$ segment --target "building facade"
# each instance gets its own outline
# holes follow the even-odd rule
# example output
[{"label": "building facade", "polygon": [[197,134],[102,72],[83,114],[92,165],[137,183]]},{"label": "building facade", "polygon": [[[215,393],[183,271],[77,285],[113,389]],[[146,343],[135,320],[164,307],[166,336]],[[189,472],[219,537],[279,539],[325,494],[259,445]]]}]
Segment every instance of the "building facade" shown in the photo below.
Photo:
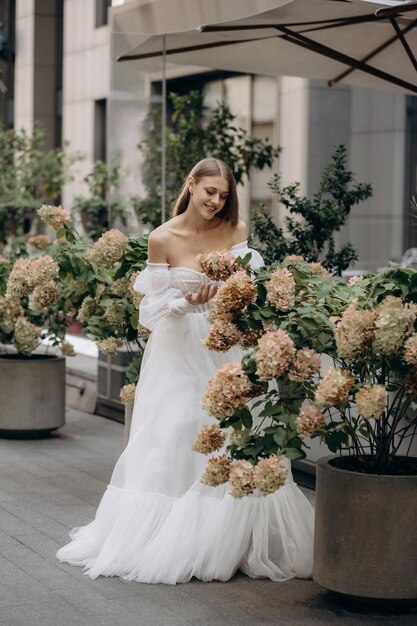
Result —
[{"label": "building facade", "polygon": [[[71,151],[81,151],[86,157],[76,168],[74,181],[66,185],[62,201],[69,208],[75,195],[86,192],[84,178],[95,159],[110,160],[117,154],[127,175],[121,186],[125,193],[142,194],[141,155],[137,147],[142,137],[142,126],[149,104],[160,105],[161,63],[156,61],[150,69],[139,62],[117,63],[116,58],[145,39],[147,34],[197,27],[197,14],[166,11],[155,20],[150,0],[19,0],[12,2],[0,0],[0,20],[8,37],[7,55],[0,55],[1,75],[6,91],[0,89],[0,113],[3,127],[32,128],[36,120],[46,126],[49,146],[60,145],[63,138],[69,140]],[[374,197],[355,208],[339,236],[341,242],[351,241],[359,251],[358,270],[372,270],[391,261],[399,261],[407,248],[417,247],[417,218],[410,214],[410,199],[417,191],[417,98],[404,94],[339,85],[331,89],[321,82],[291,77],[233,74],[180,66],[169,66],[167,71],[168,89],[184,89],[192,85],[203,89],[207,105],[225,96],[236,116],[238,123],[255,136],[267,137],[284,148],[276,168],[285,183],[299,181],[304,194],[316,192],[322,170],[337,145],[343,143],[348,148],[349,166],[357,180],[373,183]],[[271,197],[267,185],[271,172],[255,172],[240,193],[242,213],[247,220],[251,209],[261,202],[269,204],[277,221],[282,221],[284,211]],[[133,213],[129,224],[132,229],[140,227]]]}]

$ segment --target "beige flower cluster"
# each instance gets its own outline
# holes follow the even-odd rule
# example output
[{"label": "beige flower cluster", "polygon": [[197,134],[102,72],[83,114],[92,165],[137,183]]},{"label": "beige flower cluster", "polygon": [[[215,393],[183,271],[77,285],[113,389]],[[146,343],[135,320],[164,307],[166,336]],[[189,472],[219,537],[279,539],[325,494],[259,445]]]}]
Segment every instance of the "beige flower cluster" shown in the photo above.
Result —
[{"label": "beige flower cluster", "polygon": [[240,266],[235,261],[233,254],[229,251],[218,252],[214,252],[206,254],[199,254],[196,258],[201,267],[203,272],[213,281],[226,281],[234,272],[239,270]]},{"label": "beige flower cluster", "polygon": [[305,406],[300,409],[299,415],[296,419],[296,427],[298,434],[302,437],[309,437],[318,429],[325,424],[325,416],[319,408],[313,405]]},{"label": "beige flower cluster", "polygon": [[269,280],[265,282],[265,287],[267,291],[267,301],[279,311],[286,311],[295,305],[295,282],[291,273],[287,268],[273,270]]},{"label": "beige flower cluster", "polygon": [[314,350],[306,348],[298,350],[290,367],[289,374],[289,379],[296,382],[304,382],[316,374],[320,371],[320,360],[318,355]]},{"label": "beige flower cluster", "polygon": [[11,299],[16,298],[20,298],[30,293],[33,288],[33,281],[30,270],[31,260],[26,258],[21,258],[16,261],[8,278],[6,296]]},{"label": "beige flower cluster", "polygon": [[237,499],[250,494],[254,491],[254,471],[253,466],[249,461],[243,460],[239,460],[231,465],[229,480],[230,494]]},{"label": "beige flower cluster", "polygon": [[90,296],[86,296],[83,300],[80,307],[77,315],[77,319],[82,323],[87,322],[89,318],[95,314],[97,310],[97,304],[94,299]]},{"label": "beige flower cluster", "polygon": [[135,274],[130,277],[123,277],[114,281],[110,287],[110,293],[119,297],[126,298],[130,302],[139,308],[140,303],[144,296],[140,294],[133,289],[133,285],[136,279],[140,272],[136,272]]},{"label": "beige flower cluster", "polygon": [[31,354],[38,344],[41,331],[40,327],[36,326],[30,322],[23,316],[22,316],[17,319],[15,326],[14,333],[12,341],[19,353],[29,356]]},{"label": "beige flower cluster", "polygon": [[331,279],[333,275],[318,262],[311,262],[307,265],[309,265],[310,272],[314,275],[323,277],[327,279]]},{"label": "beige flower cluster", "polygon": [[232,322],[233,316],[230,314],[224,314],[215,319],[212,324],[208,335],[202,342],[204,346],[210,350],[223,352],[228,350],[231,347],[237,344],[241,338],[241,334],[237,326]]},{"label": "beige flower cluster", "polygon": [[377,385],[364,385],[355,395],[355,401],[358,412],[362,415],[364,419],[379,419],[386,408],[387,402],[387,392],[384,386],[375,384]]},{"label": "beige flower cluster", "polygon": [[50,280],[36,287],[33,292],[30,304],[30,309],[37,311],[47,307],[51,306],[56,303],[60,295],[60,290],[58,285],[55,281]]},{"label": "beige flower cluster", "polygon": [[69,211],[65,210],[60,206],[47,205],[43,205],[40,209],[38,209],[37,213],[42,220],[49,225],[56,231],[63,227],[65,224],[69,222],[71,216]]},{"label": "beige flower cluster", "polygon": [[288,475],[288,471],[283,458],[275,455],[272,455],[267,458],[261,458],[255,466],[253,470],[254,486],[260,491],[263,496],[274,492],[282,486],[284,485]]},{"label": "beige flower cluster", "polygon": [[125,318],[126,309],[124,305],[116,300],[112,300],[105,305],[103,317],[112,329],[115,334],[123,333],[124,329],[125,322],[124,318]]},{"label": "beige flower cluster", "polygon": [[349,279],[347,283],[349,287],[353,287],[356,283],[360,282],[363,278],[363,276],[361,275],[356,275],[358,276],[353,276],[350,278]]},{"label": "beige flower cluster", "polygon": [[285,331],[278,329],[279,330],[266,332],[258,341],[258,349],[255,355],[256,367],[256,373],[260,381],[268,381],[281,376],[287,370],[289,365],[295,354],[295,348],[293,342],[289,336]]},{"label": "beige flower cluster", "polygon": [[46,235],[38,234],[40,235],[35,235],[28,238],[28,243],[36,249],[41,251],[45,249],[49,244],[50,243],[49,239]]},{"label": "beige flower cluster", "polygon": [[409,364],[415,366],[417,365],[417,334],[412,334],[407,340],[404,345],[404,360]]},{"label": "beige flower cluster", "polygon": [[240,334],[239,345],[244,349],[256,346],[258,343],[259,338],[263,335],[264,331],[252,329],[249,328],[244,330],[240,329]]},{"label": "beige flower cluster", "polygon": [[316,390],[314,402],[318,407],[325,408],[337,405],[347,400],[350,390],[354,384],[354,380],[351,376],[348,370],[337,368],[326,371]]},{"label": "beige flower cluster", "polygon": [[293,264],[298,264],[296,263],[304,262],[304,258],[302,256],[298,255],[289,255],[285,257],[283,261],[285,264],[285,262]]},{"label": "beige flower cluster", "polygon": [[210,426],[204,426],[197,435],[192,447],[193,450],[202,454],[209,454],[222,448],[226,440],[226,433],[221,430],[217,424]]},{"label": "beige flower cluster", "polygon": [[72,344],[68,341],[62,341],[59,346],[61,351],[64,356],[73,357],[71,356],[76,356],[75,350],[73,344]]},{"label": "beige flower cluster", "polygon": [[135,397],[136,389],[136,385],[134,384],[126,384],[121,388],[120,393],[120,399],[123,404],[127,404],[134,401]]},{"label": "beige flower cluster", "polygon": [[128,237],[120,231],[116,229],[111,229],[103,234],[94,245],[85,255],[86,260],[91,263],[95,263],[104,267],[109,268],[119,261],[120,261],[124,254],[128,243]]},{"label": "beige flower cluster", "polygon": [[250,277],[244,271],[239,271],[229,277],[221,288],[217,292],[211,300],[211,316],[215,318],[225,313],[236,312],[241,310],[253,302],[256,296],[257,290]]},{"label": "beige flower cluster", "polygon": [[226,455],[220,455],[222,456],[214,457],[209,459],[206,467],[201,479],[204,484],[213,487],[226,483],[228,481],[231,467],[231,459]]},{"label": "beige flower cluster", "polygon": [[401,298],[393,296],[387,296],[377,308],[378,315],[375,322],[375,336],[373,346],[376,354],[389,356],[400,351],[407,336],[411,331],[416,318],[417,305],[408,303],[404,304]]},{"label": "beige flower cluster", "polygon": [[230,434],[229,438],[230,444],[240,448],[246,447],[250,440],[251,436],[251,429],[242,429],[240,430],[233,430]]},{"label": "beige flower cluster", "polygon": [[375,332],[375,327],[374,325],[377,314],[376,310],[369,310],[357,309],[356,301],[354,301],[346,309],[337,323],[334,332],[338,354],[340,358],[353,359],[356,357],[372,342]]},{"label": "beige flower cluster", "polygon": [[23,308],[21,307],[20,300],[16,300],[7,298],[3,296],[0,296],[0,328],[3,332],[8,334],[13,332],[17,319],[24,314]]},{"label": "beige flower cluster", "polygon": [[244,373],[240,362],[231,362],[218,369],[213,378],[209,381],[206,392],[203,398],[202,404],[202,408],[215,418],[220,419],[231,415],[236,411],[244,407],[247,401],[256,393],[256,389],[249,379]]},{"label": "beige flower cluster", "polygon": [[106,355],[111,356],[117,356],[118,350],[123,344],[123,339],[112,337],[110,337],[97,341],[96,344],[101,352]]}]

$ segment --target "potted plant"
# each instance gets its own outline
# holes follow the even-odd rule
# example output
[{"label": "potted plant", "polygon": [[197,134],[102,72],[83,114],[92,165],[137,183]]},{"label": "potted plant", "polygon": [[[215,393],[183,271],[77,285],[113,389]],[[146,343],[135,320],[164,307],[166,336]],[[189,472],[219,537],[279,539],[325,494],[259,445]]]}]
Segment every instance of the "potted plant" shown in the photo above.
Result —
[{"label": "potted plant", "polygon": [[[11,251],[10,259],[2,258],[0,262],[0,380],[3,391],[0,409],[0,436],[37,436],[47,434],[65,424],[65,360],[63,355],[72,355],[72,346],[64,339],[69,320],[69,304],[64,296],[58,280],[59,267],[56,261],[47,253],[30,258],[24,246]],[[60,219],[68,219],[66,212],[62,211]],[[60,356],[54,348],[60,348]]]},{"label": "potted plant", "polygon": [[[225,350],[236,344],[253,348],[241,361],[222,367],[209,383],[202,405],[219,422],[198,433],[195,449],[210,454],[224,447],[228,430],[228,444],[221,455],[210,458],[203,479],[208,485],[229,482],[231,494],[239,498],[257,490],[267,495],[284,483],[286,473],[282,458],[303,458],[310,437],[319,437],[335,455],[319,460],[317,479],[314,579],[326,588],[344,595],[375,601],[409,602],[417,599],[417,555],[413,520],[417,519],[416,399],[417,395],[417,271],[391,267],[346,283],[332,276],[318,263],[307,263],[300,257],[287,257],[280,265],[253,272],[246,267],[248,259],[240,260],[247,272],[231,267],[231,274],[212,301],[212,327],[206,342],[208,349]],[[218,260],[209,262],[205,271],[212,276]]]},{"label": "potted plant", "polygon": [[[130,396],[133,392],[139,376],[140,364],[148,333],[138,322],[138,311],[141,298],[133,289],[133,284],[138,274],[145,266],[147,255],[147,237],[142,235],[128,236],[116,229],[104,232],[95,243],[78,233],[71,220],[55,221],[61,209],[51,206],[38,213],[57,233],[58,241],[47,249],[58,265],[63,296],[70,305],[71,314],[81,325],[87,336],[96,342],[99,349],[99,362],[98,391],[100,408],[108,417],[120,412],[119,390],[125,384],[131,385]],[[108,366],[110,366],[110,393],[107,388]],[[122,400],[126,400],[128,391],[124,390]],[[128,408],[126,423],[130,422]]]}]

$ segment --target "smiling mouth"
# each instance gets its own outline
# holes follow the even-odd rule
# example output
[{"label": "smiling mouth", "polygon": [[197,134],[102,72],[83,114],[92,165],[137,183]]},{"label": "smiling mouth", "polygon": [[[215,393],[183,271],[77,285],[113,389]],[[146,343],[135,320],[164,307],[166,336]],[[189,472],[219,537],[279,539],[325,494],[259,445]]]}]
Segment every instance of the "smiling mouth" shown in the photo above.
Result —
[{"label": "smiling mouth", "polygon": [[208,210],[213,211],[217,210],[217,207],[212,207],[206,204],[205,205],[205,206]]}]

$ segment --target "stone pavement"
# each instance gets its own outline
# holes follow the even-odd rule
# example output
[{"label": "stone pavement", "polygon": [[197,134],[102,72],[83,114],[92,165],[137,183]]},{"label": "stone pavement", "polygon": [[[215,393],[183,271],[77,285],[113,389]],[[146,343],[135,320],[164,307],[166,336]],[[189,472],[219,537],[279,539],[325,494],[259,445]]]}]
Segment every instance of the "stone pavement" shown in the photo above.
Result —
[{"label": "stone pavement", "polygon": [[92,581],[78,568],[59,563],[55,558],[56,550],[67,541],[68,529],[91,521],[123,445],[123,427],[118,423],[74,410],[68,410],[66,427],[49,439],[24,441],[0,440],[0,623],[9,626],[161,626],[264,626],[278,624],[282,626],[304,626],[324,624],[350,626],[383,626],[393,624],[408,626],[417,623],[417,612],[408,612],[395,614],[363,612],[340,607],[312,581],[296,580],[279,583],[263,580],[252,580],[240,574],[227,583],[204,583],[196,581],[176,586],[150,585],[123,582],[116,578],[102,578]]}]

